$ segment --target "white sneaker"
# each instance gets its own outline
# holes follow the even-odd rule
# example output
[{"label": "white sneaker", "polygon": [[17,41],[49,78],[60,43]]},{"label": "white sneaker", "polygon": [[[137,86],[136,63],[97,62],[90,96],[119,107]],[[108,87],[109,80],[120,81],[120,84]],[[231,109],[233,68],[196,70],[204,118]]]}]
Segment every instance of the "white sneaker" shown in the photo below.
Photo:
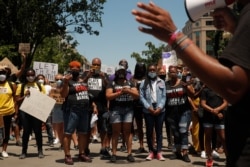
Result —
[{"label": "white sneaker", "polygon": [[9,157],[7,152],[6,151],[2,151],[2,157],[7,158]]},{"label": "white sneaker", "polygon": [[54,145],[59,143],[59,140],[60,139],[56,138],[53,143]]},{"label": "white sneaker", "polygon": [[207,158],[206,153],[207,152],[203,151],[201,153],[201,157],[202,159],[206,159]]},{"label": "white sneaker", "polygon": [[32,135],[29,136],[29,141],[32,140]]},{"label": "white sneaker", "polygon": [[212,157],[216,159],[220,158],[220,157],[219,153],[214,150],[213,149],[212,156]]}]

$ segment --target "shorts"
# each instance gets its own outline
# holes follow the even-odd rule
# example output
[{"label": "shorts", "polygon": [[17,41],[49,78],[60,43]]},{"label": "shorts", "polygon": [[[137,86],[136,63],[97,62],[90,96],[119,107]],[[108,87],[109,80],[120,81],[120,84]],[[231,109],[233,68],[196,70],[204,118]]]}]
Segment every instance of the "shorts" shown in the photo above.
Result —
[{"label": "shorts", "polygon": [[224,123],[225,125],[224,119],[220,119],[215,115],[211,113],[209,113],[205,111],[203,119],[203,127],[206,128],[210,128],[214,127],[216,129],[223,129],[225,128]]},{"label": "shorts", "polygon": [[86,134],[90,132],[90,116],[89,109],[88,105],[79,104],[75,104],[67,107],[64,113],[64,133],[67,134],[73,134],[75,131],[76,129],[77,133],[81,133]]},{"label": "shorts", "polygon": [[63,115],[62,104],[55,104],[55,105],[52,111],[52,123],[63,123],[64,121]]},{"label": "shorts", "polygon": [[129,106],[125,107],[116,106],[109,112],[111,112],[110,121],[110,123],[122,123],[120,122],[132,123],[133,121],[133,116],[134,114],[133,107]]}]

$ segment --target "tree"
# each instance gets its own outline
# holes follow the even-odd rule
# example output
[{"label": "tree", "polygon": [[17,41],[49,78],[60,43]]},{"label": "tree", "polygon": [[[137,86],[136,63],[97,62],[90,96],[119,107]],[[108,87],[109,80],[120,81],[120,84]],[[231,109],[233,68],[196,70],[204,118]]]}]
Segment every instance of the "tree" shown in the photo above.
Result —
[{"label": "tree", "polygon": [[[138,53],[134,52],[131,54],[131,58],[136,58],[134,59],[138,62],[143,62],[147,65],[153,63],[157,64],[158,62],[162,57],[162,52],[165,51],[165,47],[167,47],[163,44],[161,44],[158,48],[151,42],[146,42],[145,45],[146,46],[148,47],[148,50],[144,50],[141,55]],[[141,57],[144,56],[146,57]]]},{"label": "tree", "polygon": [[74,32],[82,34],[87,33],[91,35],[99,35],[99,31],[92,29],[92,24],[98,23],[101,27],[102,25],[101,17],[103,13],[103,5],[107,0],[90,0],[92,1],[84,0],[29,0],[31,1],[23,0],[17,0],[13,1],[5,0],[0,0],[0,9],[1,13],[0,18],[0,46],[7,45],[14,47],[13,51],[17,52],[19,43],[31,43],[31,52],[27,60],[27,66],[30,66],[37,48],[43,41],[44,39],[48,37],[65,36],[65,34]]}]

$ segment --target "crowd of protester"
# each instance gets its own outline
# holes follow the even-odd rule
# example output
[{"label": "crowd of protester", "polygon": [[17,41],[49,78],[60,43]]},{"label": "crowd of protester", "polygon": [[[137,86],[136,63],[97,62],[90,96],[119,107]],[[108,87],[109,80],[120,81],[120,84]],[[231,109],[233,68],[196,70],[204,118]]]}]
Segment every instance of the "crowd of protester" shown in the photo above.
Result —
[{"label": "crowd of protester", "polygon": [[[191,162],[189,154],[199,155],[203,158],[219,158],[219,153],[226,152],[223,115],[227,107],[227,102],[208,88],[184,66],[171,66],[167,69],[154,63],[147,66],[143,63],[137,61],[133,75],[128,68],[128,62],[123,58],[119,63],[114,74],[109,76],[101,70],[101,62],[100,58],[93,58],[90,70],[82,71],[80,62],[76,61],[70,62],[66,73],[55,75],[54,81],[49,81],[43,74],[36,74],[34,69],[21,69],[21,75],[14,80],[8,81],[9,75],[7,75],[8,67],[4,66],[0,68],[0,83],[1,89],[7,89],[6,93],[0,95],[1,100],[6,97],[11,103],[2,102],[9,107],[9,111],[5,113],[2,106],[0,112],[4,119],[5,131],[5,137],[2,143],[2,157],[8,158],[7,147],[9,139],[16,140],[16,145],[22,147],[19,159],[28,158],[28,143],[34,132],[39,158],[44,158],[43,149],[43,131],[46,131],[48,138],[47,144],[52,147],[59,144],[58,149],[64,150],[64,162],[68,165],[74,164],[70,151],[73,142],[74,148],[79,151],[78,160],[85,162],[92,163],[90,142],[100,142],[100,159],[109,159],[114,164],[117,160],[118,143],[121,142],[121,151],[127,151],[127,161],[132,162],[136,161],[133,154],[149,153],[144,159],[150,161],[154,159],[165,161],[163,146],[163,131],[166,131],[167,146],[173,153],[170,160],[178,159],[188,163]],[[45,122],[19,109],[24,99],[30,95],[30,86],[53,98],[53,93],[57,94],[57,101]],[[139,149],[132,153],[132,140],[139,141]],[[192,141],[187,137],[192,134]]]}]

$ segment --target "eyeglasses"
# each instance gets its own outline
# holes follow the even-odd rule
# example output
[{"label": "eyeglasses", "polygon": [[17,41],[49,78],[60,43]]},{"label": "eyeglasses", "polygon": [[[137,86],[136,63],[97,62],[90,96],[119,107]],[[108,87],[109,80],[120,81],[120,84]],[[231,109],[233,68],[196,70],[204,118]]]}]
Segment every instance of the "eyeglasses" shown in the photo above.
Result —
[{"label": "eyeglasses", "polygon": [[101,66],[101,64],[92,64],[92,66]]}]

